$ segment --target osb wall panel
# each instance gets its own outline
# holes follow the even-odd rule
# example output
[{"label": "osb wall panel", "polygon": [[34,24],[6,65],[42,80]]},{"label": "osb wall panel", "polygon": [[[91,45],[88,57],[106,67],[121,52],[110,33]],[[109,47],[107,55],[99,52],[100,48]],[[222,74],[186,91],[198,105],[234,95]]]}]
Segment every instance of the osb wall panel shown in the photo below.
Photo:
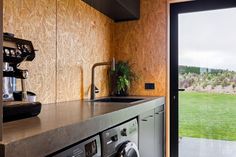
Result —
[{"label": "osb wall panel", "polygon": [[[167,96],[167,62],[168,64],[167,56],[168,58],[167,49],[167,0],[141,0],[141,17],[138,21],[119,23],[115,25],[114,38],[114,50],[116,58],[123,60],[125,57],[133,64],[133,67],[135,72],[139,78],[137,82],[133,83],[131,89],[130,94],[134,95],[163,96]],[[165,109],[167,109],[166,118],[166,156],[169,157],[169,124],[168,103]],[[144,90],[144,82],[153,82],[156,86],[156,90]]]},{"label": "osb wall panel", "polygon": [[[110,61],[112,49],[111,45],[112,41],[112,32],[113,22],[109,19],[100,13],[83,2],[79,0],[58,0],[58,21],[57,27],[58,31],[57,42],[57,52],[58,50],[57,56],[58,60],[57,65],[57,101],[62,101],[75,100],[79,99],[88,98],[90,94],[91,74],[91,69],[93,64],[99,62]],[[100,89],[100,93],[96,96],[108,96],[108,89],[107,67],[97,67],[95,77],[95,85]]]},{"label": "osb wall panel", "polygon": [[14,33],[16,37],[27,39],[32,41],[35,47],[35,49],[39,50],[36,55],[36,57],[33,62],[29,62],[21,66],[22,69],[29,69],[29,78],[27,82],[27,89],[36,93],[39,101],[43,103],[47,103],[54,102],[56,97],[55,91],[56,71],[55,73],[56,61],[56,23],[56,0],[4,0],[4,23],[4,32],[9,32]]},{"label": "osb wall panel", "polygon": [[[31,40],[38,51],[35,59],[33,62],[25,63],[20,67],[23,69],[25,68],[29,70],[29,77],[27,85],[28,90],[33,91],[37,94],[38,100],[44,103],[67,101],[86,98],[89,96],[91,80],[91,68],[94,63],[104,61],[110,61],[112,49],[112,38],[113,22],[103,15],[81,1],[75,0],[4,0],[4,31],[14,33],[17,37]],[[95,83],[100,90],[100,93],[96,96],[104,96],[108,95],[107,74],[107,67],[98,67],[96,70],[96,79]]]},{"label": "osb wall panel", "polygon": [[[139,78],[137,82],[133,83],[130,93],[133,95],[146,95],[161,96],[166,95],[167,75],[167,0],[141,0],[141,19],[137,21],[120,23],[115,25],[114,41],[114,45],[115,55],[117,59],[121,59],[126,58],[134,65],[133,67],[135,72]],[[144,82],[152,82],[156,84],[156,90],[144,90]]]}]

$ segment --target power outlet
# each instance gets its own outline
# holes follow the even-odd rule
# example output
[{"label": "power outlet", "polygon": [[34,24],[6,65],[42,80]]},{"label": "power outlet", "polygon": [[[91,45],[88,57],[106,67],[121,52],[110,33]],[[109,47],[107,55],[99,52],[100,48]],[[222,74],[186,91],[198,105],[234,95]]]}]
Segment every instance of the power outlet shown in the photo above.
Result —
[{"label": "power outlet", "polygon": [[145,89],[148,90],[154,90],[155,88],[155,83],[145,83]]}]

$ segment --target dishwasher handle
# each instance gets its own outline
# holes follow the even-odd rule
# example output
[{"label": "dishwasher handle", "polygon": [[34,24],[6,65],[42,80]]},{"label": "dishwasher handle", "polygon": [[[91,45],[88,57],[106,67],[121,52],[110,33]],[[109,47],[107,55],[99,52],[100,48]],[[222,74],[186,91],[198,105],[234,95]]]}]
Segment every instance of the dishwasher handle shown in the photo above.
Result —
[{"label": "dishwasher handle", "polygon": [[164,110],[160,111],[154,114],[159,115],[164,113]]},{"label": "dishwasher handle", "polygon": [[155,116],[152,115],[150,115],[140,120],[147,122],[145,121],[148,121],[149,118],[153,118]]}]

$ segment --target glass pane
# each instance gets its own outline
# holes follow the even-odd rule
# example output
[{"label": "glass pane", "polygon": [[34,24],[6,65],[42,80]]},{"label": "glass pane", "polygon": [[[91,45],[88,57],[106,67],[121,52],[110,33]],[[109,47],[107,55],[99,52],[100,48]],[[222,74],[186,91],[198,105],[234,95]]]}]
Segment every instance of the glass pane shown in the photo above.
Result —
[{"label": "glass pane", "polygon": [[179,14],[179,88],[181,89],[179,93],[179,157],[236,157],[236,19],[236,8],[229,9],[225,9],[209,11]]}]

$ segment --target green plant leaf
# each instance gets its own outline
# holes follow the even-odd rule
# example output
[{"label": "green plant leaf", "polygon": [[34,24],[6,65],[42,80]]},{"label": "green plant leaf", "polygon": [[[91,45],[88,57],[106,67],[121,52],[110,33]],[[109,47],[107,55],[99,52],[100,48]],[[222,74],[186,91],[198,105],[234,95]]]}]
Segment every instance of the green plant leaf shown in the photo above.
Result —
[{"label": "green plant leaf", "polygon": [[113,90],[113,94],[114,92],[117,93],[126,92],[130,87],[131,82],[136,80],[138,78],[132,70],[131,66],[128,61],[118,61],[116,65],[116,70],[114,71],[110,71],[111,79],[112,79],[110,83],[114,85],[110,85],[114,88]]}]

